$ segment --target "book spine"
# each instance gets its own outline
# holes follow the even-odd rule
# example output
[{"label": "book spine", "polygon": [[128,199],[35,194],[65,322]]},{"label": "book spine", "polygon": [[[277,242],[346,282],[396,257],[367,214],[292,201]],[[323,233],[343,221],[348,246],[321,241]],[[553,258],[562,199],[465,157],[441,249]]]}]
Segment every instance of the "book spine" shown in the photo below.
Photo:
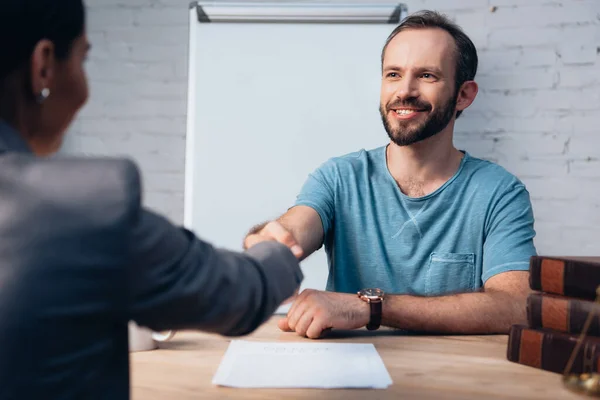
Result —
[{"label": "book spine", "polygon": [[582,261],[556,259],[542,256],[533,256],[530,260],[530,288],[537,291],[571,297],[592,300],[596,298],[596,290],[600,283],[600,266]]},{"label": "book spine", "polygon": [[530,328],[544,328],[567,333],[575,333],[577,334],[582,332],[586,321],[591,312],[594,314],[586,334],[590,336],[600,336],[600,304],[591,301],[572,298],[561,297],[539,293],[535,293],[528,296],[527,305],[527,311],[528,323]]},{"label": "book spine", "polygon": [[[578,335],[571,335],[555,332],[529,328],[523,325],[513,325],[509,332],[509,339],[507,349],[507,359],[512,362],[556,373],[563,374],[572,353],[577,343]],[[600,339],[592,340],[588,338],[583,341],[575,357],[569,373],[579,374],[585,372],[600,372]]]}]

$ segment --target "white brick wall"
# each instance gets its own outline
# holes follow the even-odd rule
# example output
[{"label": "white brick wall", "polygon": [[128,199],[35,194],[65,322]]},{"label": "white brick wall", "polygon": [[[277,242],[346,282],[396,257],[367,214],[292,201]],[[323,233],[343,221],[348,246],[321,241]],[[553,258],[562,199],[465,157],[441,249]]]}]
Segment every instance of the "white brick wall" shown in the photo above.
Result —
[{"label": "white brick wall", "polygon": [[87,0],[88,16],[88,34],[93,47],[87,65],[91,94],[90,100],[79,115],[65,146],[65,151],[95,155],[131,155],[141,167],[144,180],[144,202],[150,207],[163,213],[176,223],[183,222],[183,203],[187,74],[187,41],[188,1],[174,0]]},{"label": "white brick wall", "polygon": [[[600,0],[407,0],[410,12],[425,8],[444,11],[462,25],[478,47],[480,63],[477,79],[481,89],[475,104],[458,120],[455,144],[477,156],[496,161],[521,178],[528,186],[534,202],[538,251],[548,254],[600,254],[600,154]],[[91,87],[91,99],[78,118],[65,147],[66,151],[91,154],[125,154],[133,156],[140,164],[144,175],[146,205],[163,212],[176,222],[183,221],[183,188],[187,67],[187,0],[87,0],[89,36],[94,46],[87,65]]]}]

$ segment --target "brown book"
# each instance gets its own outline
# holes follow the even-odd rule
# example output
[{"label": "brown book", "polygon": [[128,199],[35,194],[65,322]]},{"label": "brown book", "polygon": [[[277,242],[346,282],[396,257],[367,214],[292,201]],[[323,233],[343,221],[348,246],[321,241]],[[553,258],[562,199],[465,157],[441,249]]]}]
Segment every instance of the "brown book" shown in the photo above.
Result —
[{"label": "brown book", "polygon": [[566,296],[591,300],[596,298],[596,290],[600,283],[600,257],[562,257],[540,256],[533,256],[530,260],[530,287],[534,290]]},{"label": "brown book", "polygon": [[533,293],[528,296],[527,303],[527,311],[528,323],[530,328],[544,328],[567,333],[581,333],[588,317],[593,311],[594,315],[587,330],[586,335],[591,336],[600,336],[600,304],[592,301],[541,293]]},{"label": "brown book", "polygon": [[[524,325],[513,325],[509,331],[507,351],[507,359],[512,362],[556,373],[563,374],[569,359],[576,345],[579,335],[570,334],[544,329],[537,329],[529,328]],[[580,346],[569,373],[579,374],[585,372],[600,372],[600,338],[586,337]]]}]

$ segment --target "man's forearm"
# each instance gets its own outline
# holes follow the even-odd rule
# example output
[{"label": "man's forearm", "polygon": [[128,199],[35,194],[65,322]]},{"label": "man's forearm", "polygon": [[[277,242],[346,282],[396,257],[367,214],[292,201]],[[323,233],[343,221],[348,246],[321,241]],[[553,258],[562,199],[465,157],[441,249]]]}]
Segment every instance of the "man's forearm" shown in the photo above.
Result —
[{"label": "man's forearm", "polygon": [[383,325],[409,330],[429,332],[474,334],[481,333],[507,333],[512,324],[524,323],[526,319],[526,296],[499,291],[485,291],[487,292],[468,293],[437,297],[422,297],[403,295],[387,295],[383,304]]},{"label": "man's forearm", "polygon": [[296,206],[291,208],[288,212],[274,221],[264,222],[252,227],[244,239],[243,246],[245,249],[260,241],[269,240],[275,240],[288,246],[301,261],[314,252],[319,249],[322,244],[324,234],[320,216],[315,210],[307,206]]}]

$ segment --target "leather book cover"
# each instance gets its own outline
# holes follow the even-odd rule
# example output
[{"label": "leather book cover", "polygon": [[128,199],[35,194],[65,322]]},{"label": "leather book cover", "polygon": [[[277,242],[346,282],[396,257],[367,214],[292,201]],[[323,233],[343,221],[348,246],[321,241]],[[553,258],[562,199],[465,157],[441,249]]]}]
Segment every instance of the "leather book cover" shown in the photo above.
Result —
[{"label": "leather book cover", "polygon": [[[530,328],[524,325],[513,325],[509,331],[507,351],[507,359],[512,362],[556,373],[563,374],[569,359],[576,345],[579,335],[563,333],[546,329],[538,329]],[[569,372],[577,374],[585,372],[600,372],[600,338],[586,337],[579,349]]]},{"label": "leather book cover", "polygon": [[567,333],[573,333],[577,334],[582,332],[585,323],[590,313],[594,314],[588,329],[586,335],[600,337],[600,304],[592,301],[541,293],[533,293],[528,296],[527,303],[527,312],[528,324],[530,328],[544,328]]},{"label": "leather book cover", "polygon": [[584,299],[593,300],[596,298],[596,289],[600,284],[600,257],[565,257],[543,256],[533,256],[530,260],[530,288],[537,291]]}]

